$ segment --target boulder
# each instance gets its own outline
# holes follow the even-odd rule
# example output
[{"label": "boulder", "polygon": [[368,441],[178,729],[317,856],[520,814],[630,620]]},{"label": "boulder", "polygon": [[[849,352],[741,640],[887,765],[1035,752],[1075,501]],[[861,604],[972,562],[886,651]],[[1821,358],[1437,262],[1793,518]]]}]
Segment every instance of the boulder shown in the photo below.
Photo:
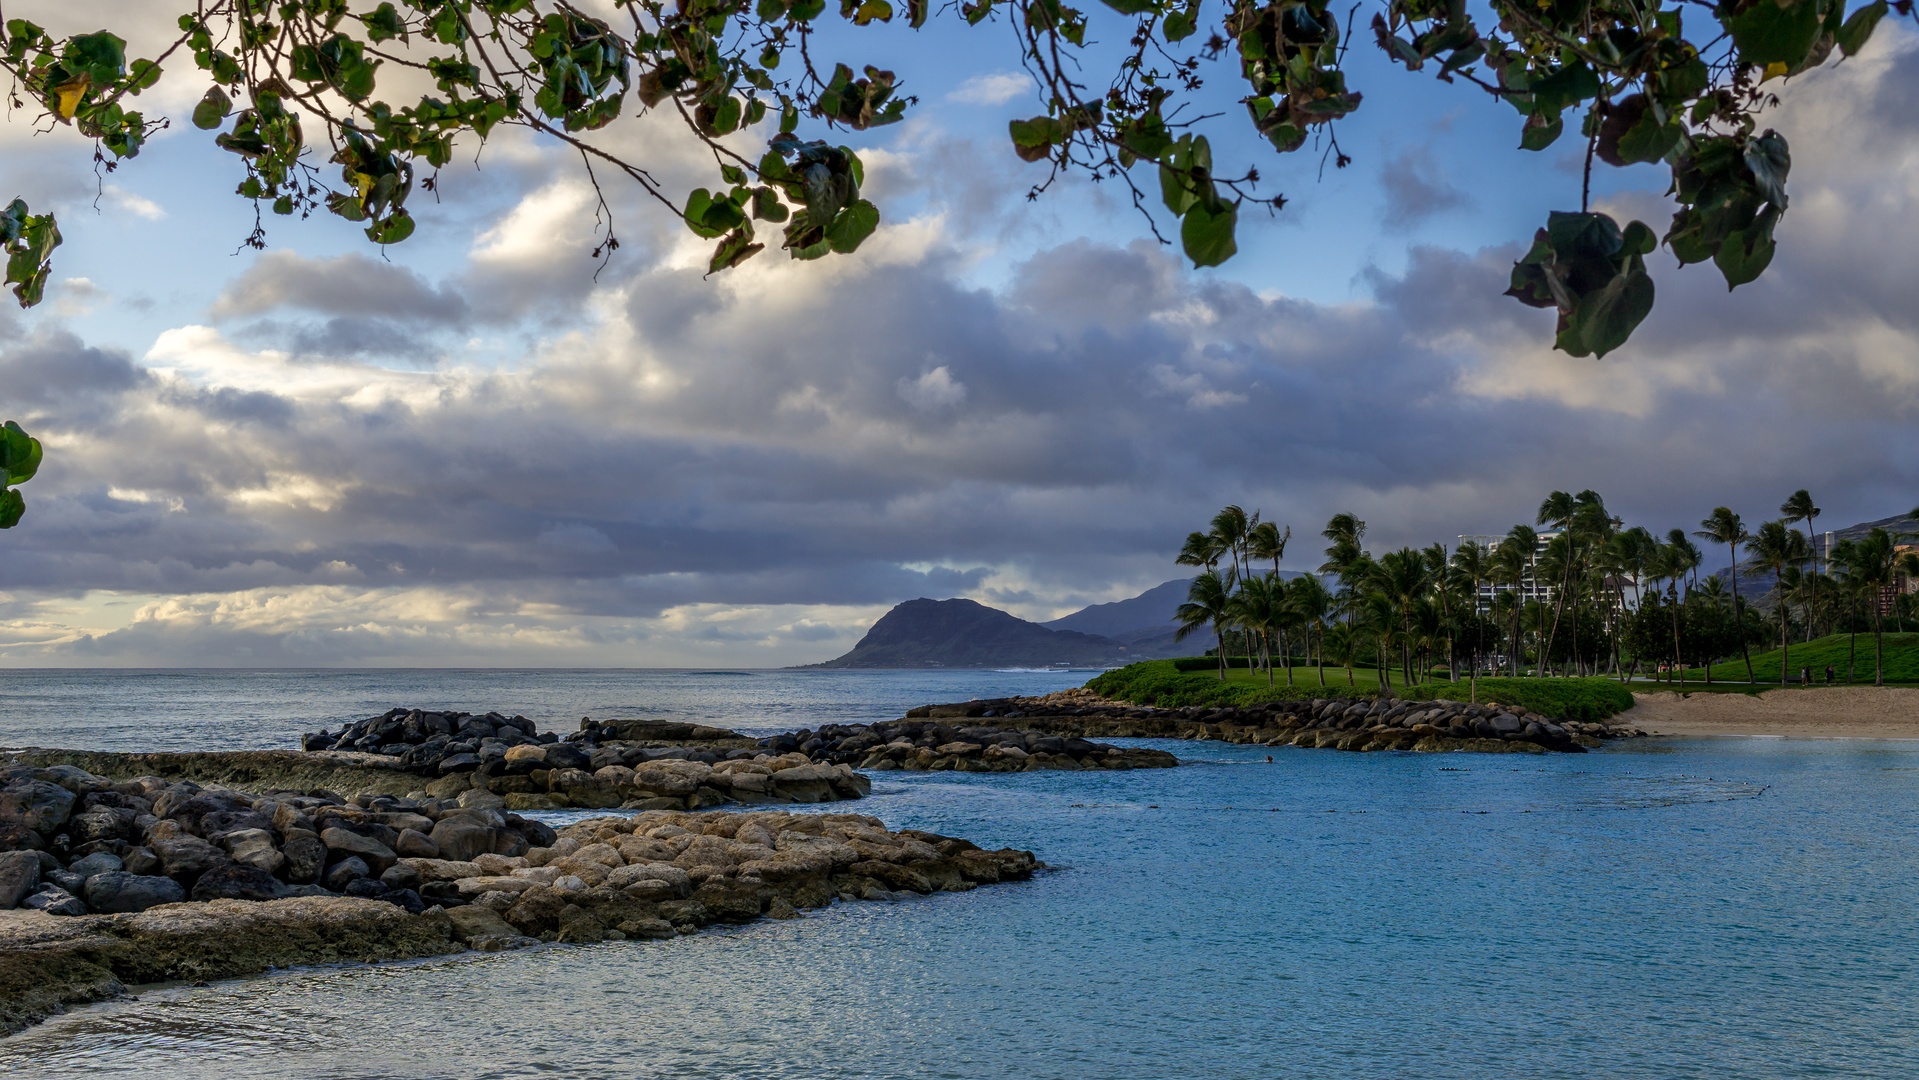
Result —
[{"label": "boulder", "polygon": [[66,890],[54,885],[45,885],[39,891],[25,898],[20,905],[24,908],[43,911],[50,915],[61,916],[78,916],[88,914],[88,909],[83,901]]},{"label": "boulder", "polygon": [[185,887],[171,877],[140,875],[119,871],[98,875],[87,883],[85,894],[87,906],[96,913],[128,913],[144,911],[157,905],[184,902],[187,898]]},{"label": "boulder", "polygon": [[0,852],[23,850],[39,850],[45,847],[45,841],[37,832],[20,823],[0,823]]},{"label": "boulder", "polygon": [[449,861],[469,861],[482,854],[494,852],[499,830],[475,817],[464,815],[450,815],[436,823],[429,838],[439,848],[439,857]]},{"label": "boulder", "polygon": [[137,875],[150,876],[162,873],[162,864],[156,854],[146,847],[132,847],[121,856],[124,869]]},{"label": "boulder", "polygon": [[258,901],[279,899],[288,895],[287,887],[267,871],[257,866],[241,862],[234,862],[211,870],[200,876],[192,889],[191,898],[196,901],[223,899]]},{"label": "boulder", "polygon": [[436,859],[440,857],[439,847],[426,832],[409,828],[401,830],[394,846],[395,853],[404,858],[425,858]]},{"label": "boulder", "polygon": [[69,872],[78,876],[82,882],[98,874],[125,869],[125,865],[121,859],[109,852],[102,851],[73,861],[67,868]]},{"label": "boulder", "polygon": [[279,873],[285,865],[286,857],[274,846],[272,833],[261,829],[248,829],[225,834],[221,838],[221,842],[235,862],[255,867],[270,875]]},{"label": "boulder", "polygon": [[370,837],[341,828],[327,828],[320,835],[320,839],[327,849],[329,860],[334,861],[357,857],[369,868],[372,874],[378,875],[394,864],[398,857],[392,849]]},{"label": "boulder", "polygon": [[36,890],[41,880],[41,862],[37,853],[29,851],[0,852],[0,911],[17,907],[21,900]]},{"label": "boulder", "polygon": [[287,881],[298,884],[308,884],[317,882],[327,862],[327,849],[318,836],[310,831],[296,830],[288,833],[280,849],[285,861],[278,871]]},{"label": "boulder", "polygon": [[58,784],[36,779],[16,779],[0,789],[0,824],[19,824],[43,835],[50,835],[67,822],[76,799],[73,793]]},{"label": "boulder", "polygon": [[358,857],[348,857],[329,868],[326,873],[324,883],[327,888],[336,892],[344,891],[347,886],[356,879],[371,877],[371,873],[367,864]]},{"label": "boulder", "polygon": [[225,853],[210,843],[197,837],[184,835],[176,838],[155,841],[152,846],[166,875],[188,885],[203,873],[231,861]]}]

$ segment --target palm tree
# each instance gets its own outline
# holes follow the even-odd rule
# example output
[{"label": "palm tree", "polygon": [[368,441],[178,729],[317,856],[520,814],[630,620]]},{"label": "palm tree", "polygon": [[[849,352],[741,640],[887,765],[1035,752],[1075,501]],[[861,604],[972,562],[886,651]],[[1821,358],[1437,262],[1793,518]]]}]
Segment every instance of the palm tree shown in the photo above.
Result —
[{"label": "palm tree", "polygon": [[1318,647],[1312,651],[1317,662],[1320,687],[1325,687],[1325,655],[1327,623],[1333,612],[1335,605],[1333,596],[1317,576],[1305,575],[1287,583],[1287,603],[1308,635],[1308,646],[1311,650],[1313,639],[1317,637]]},{"label": "palm tree", "polygon": [[[1430,583],[1429,598],[1435,603],[1440,623],[1440,637],[1445,641],[1449,680],[1457,683],[1457,674],[1453,636],[1454,622],[1453,609],[1460,602],[1457,593],[1458,577],[1451,572],[1450,554],[1444,544],[1436,542],[1421,551]],[[1426,669],[1422,667],[1422,680]]]},{"label": "palm tree", "polygon": [[1228,504],[1211,521],[1211,534],[1230,559],[1235,574],[1241,581],[1249,576],[1248,568],[1242,565],[1247,537],[1251,529],[1256,524],[1257,514],[1250,517],[1240,506]]},{"label": "palm tree", "polygon": [[1883,686],[1883,591],[1894,585],[1903,562],[1911,558],[1902,559],[1892,535],[1883,526],[1871,530],[1867,537],[1847,545],[1846,574],[1865,598],[1873,614],[1875,638],[1875,686]]},{"label": "palm tree", "polygon": [[[1815,505],[1807,489],[1801,489],[1792,494],[1779,508],[1787,523],[1804,522],[1806,526],[1806,537],[1807,549],[1811,556],[1814,574],[1818,572],[1818,559],[1811,526],[1812,521],[1822,513],[1821,509]],[[1813,635],[1812,616],[1809,604],[1807,610],[1806,639],[1809,643]],[[1813,587],[1816,593],[1816,581],[1810,581]]]},{"label": "palm tree", "polygon": [[[1535,524],[1553,528],[1565,542],[1566,556],[1558,569],[1564,571],[1558,576],[1562,584],[1555,590],[1552,633],[1543,639],[1549,643],[1555,638],[1566,594],[1570,588],[1572,569],[1570,525],[1578,509],[1572,495],[1563,491],[1553,491],[1539,506]],[[1544,673],[1548,659],[1549,648],[1542,645],[1540,663],[1541,673]]]},{"label": "palm tree", "polygon": [[1512,527],[1494,551],[1494,560],[1500,582],[1510,586],[1515,597],[1512,628],[1513,654],[1510,662],[1515,678],[1519,675],[1525,651],[1521,625],[1528,584],[1534,580],[1533,571],[1537,547],[1537,534],[1532,527],[1522,524]]},{"label": "palm tree", "polygon": [[1786,570],[1790,568],[1797,572],[1798,564],[1804,561],[1806,550],[1804,537],[1780,521],[1768,521],[1762,525],[1751,546],[1756,563],[1775,576],[1775,591],[1778,595],[1781,630],[1781,686],[1787,685],[1789,668],[1789,609],[1786,599]]},{"label": "palm tree", "polygon": [[1681,529],[1672,529],[1669,534],[1668,542],[1660,547],[1659,561],[1661,574],[1668,582],[1668,590],[1671,607],[1675,669],[1678,673],[1678,681],[1682,687],[1685,681],[1685,666],[1681,641],[1679,583],[1699,564],[1700,553]]},{"label": "palm tree", "polygon": [[1228,601],[1233,625],[1247,634],[1250,640],[1256,637],[1260,645],[1260,655],[1272,686],[1273,678],[1270,642],[1279,620],[1279,609],[1283,601],[1283,584],[1275,573],[1246,578]]},{"label": "palm tree", "polygon": [[1190,532],[1176,560],[1177,565],[1200,566],[1210,571],[1215,568],[1219,559],[1225,553],[1212,533]]},{"label": "palm tree", "polygon": [[1255,524],[1248,533],[1247,546],[1249,557],[1272,561],[1274,574],[1280,573],[1280,564],[1291,535],[1290,525],[1282,532],[1276,523],[1268,521]]},{"label": "palm tree", "polygon": [[1371,584],[1373,591],[1385,597],[1396,617],[1401,639],[1402,674],[1410,686],[1412,674],[1410,643],[1414,605],[1426,592],[1430,582],[1425,560],[1421,553],[1410,547],[1382,555],[1378,560]]},{"label": "palm tree", "polygon": [[1851,684],[1855,677],[1858,627],[1858,605],[1871,588],[1852,568],[1861,561],[1856,542],[1850,539],[1841,539],[1829,553],[1828,566],[1836,565],[1841,569],[1833,576],[1838,593],[1849,602],[1849,653],[1847,683]]},{"label": "palm tree", "polygon": [[1476,704],[1477,676],[1480,659],[1484,652],[1484,622],[1479,612],[1482,583],[1491,578],[1493,573],[1493,559],[1488,549],[1475,541],[1464,541],[1452,557],[1451,564],[1455,573],[1470,583],[1471,609],[1474,617],[1475,643],[1469,675],[1470,686],[1469,701]]},{"label": "palm tree", "polygon": [[1180,625],[1175,633],[1175,641],[1182,640],[1190,634],[1210,624],[1216,637],[1220,679],[1224,682],[1227,676],[1224,630],[1233,617],[1230,599],[1232,588],[1230,580],[1210,569],[1195,577],[1189,588],[1188,601],[1180,605],[1174,614]]},{"label": "palm tree", "polygon": [[[1348,639],[1356,643],[1360,585],[1371,559],[1362,544],[1367,524],[1350,513],[1338,513],[1331,518],[1321,536],[1331,542],[1325,550],[1327,558],[1318,569],[1318,573],[1334,575],[1341,585],[1339,605],[1345,615]],[[1346,651],[1346,668],[1350,686],[1354,685],[1353,648]]]},{"label": "palm tree", "polygon": [[1743,613],[1739,599],[1737,570],[1739,546],[1750,539],[1750,535],[1745,528],[1740,516],[1727,507],[1716,507],[1709,516],[1701,522],[1702,529],[1694,534],[1701,538],[1728,545],[1731,557],[1731,585],[1735,622],[1738,627],[1741,649],[1748,675],[1749,684],[1756,683],[1751,664],[1748,644],[1745,638]]}]

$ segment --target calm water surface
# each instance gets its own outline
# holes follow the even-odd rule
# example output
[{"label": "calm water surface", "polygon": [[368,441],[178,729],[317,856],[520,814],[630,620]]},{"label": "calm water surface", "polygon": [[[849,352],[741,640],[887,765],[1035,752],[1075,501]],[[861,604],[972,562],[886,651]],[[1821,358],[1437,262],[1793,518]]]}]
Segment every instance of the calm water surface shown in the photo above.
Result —
[{"label": "calm water surface", "polygon": [[[1350,755],[1167,743],[1188,766],[1127,774],[883,775],[861,809],[888,822],[1033,849],[1057,868],[1028,883],[898,902],[839,905],[799,920],[712,931],[678,941],[543,948],[505,955],[347,970],[311,970],[144,994],[141,1000],[86,1009],[0,1043],[0,1076],[339,1077],[1297,1077],[1301,1078],[1538,1077],[1893,1077],[1914,1075],[1919,1055],[1919,751],[1892,742],[1657,741],[1578,756]],[[910,692],[904,675],[817,691],[825,701]],[[764,705],[711,701],[706,716],[743,716]],[[548,688],[538,700],[580,700],[599,690]]]}]

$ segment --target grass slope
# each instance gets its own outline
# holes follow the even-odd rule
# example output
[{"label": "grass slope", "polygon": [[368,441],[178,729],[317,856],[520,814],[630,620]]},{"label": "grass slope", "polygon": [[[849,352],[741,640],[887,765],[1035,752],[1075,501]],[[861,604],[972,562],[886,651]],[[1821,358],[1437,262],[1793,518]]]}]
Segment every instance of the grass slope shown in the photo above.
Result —
[{"label": "grass slope", "polygon": [[[1106,697],[1144,705],[1171,708],[1190,706],[1248,706],[1268,701],[1339,697],[1374,697],[1380,692],[1375,671],[1355,669],[1353,686],[1349,686],[1344,668],[1326,668],[1326,686],[1320,686],[1316,667],[1295,667],[1293,686],[1286,685],[1284,669],[1275,671],[1276,685],[1268,686],[1265,673],[1236,667],[1221,681],[1216,669],[1194,670],[1194,660],[1143,661],[1094,677],[1085,686]],[[1523,706],[1554,719],[1596,721],[1609,717],[1633,705],[1631,692],[1613,680],[1601,678],[1486,678],[1479,680],[1479,701]],[[1436,680],[1406,688],[1395,684],[1392,690],[1401,697],[1467,700],[1472,690],[1468,683]]]},{"label": "grass slope", "polygon": [[[1825,666],[1832,665],[1837,682],[1844,683],[1852,643],[1849,634],[1836,634],[1815,639],[1809,643],[1793,643],[1789,650],[1790,678],[1796,681],[1800,667],[1811,667],[1814,684],[1822,684]],[[1919,682],[1919,633],[1889,633],[1884,636],[1886,682]],[[1868,632],[1858,635],[1856,658],[1853,666],[1854,684],[1871,684],[1874,676],[1874,638]],[[1752,655],[1753,674],[1761,684],[1779,685],[1781,650],[1775,649]],[[1744,660],[1736,658],[1716,665],[1711,668],[1713,680],[1744,683],[1747,677]],[[1702,682],[1706,676],[1703,667],[1688,670],[1686,677],[1689,682]]]}]

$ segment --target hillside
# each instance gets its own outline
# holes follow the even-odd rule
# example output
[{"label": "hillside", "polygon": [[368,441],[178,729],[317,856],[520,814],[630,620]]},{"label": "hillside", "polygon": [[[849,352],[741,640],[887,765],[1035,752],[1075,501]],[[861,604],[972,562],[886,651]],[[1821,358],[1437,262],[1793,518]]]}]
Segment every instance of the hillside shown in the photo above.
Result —
[{"label": "hillside", "polygon": [[[1800,667],[1811,667],[1814,684],[1823,684],[1824,668],[1829,664],[1834,668],[1836,682],[1845,683],[1852,644],[1849,634],[1835,634],[1817,638],[1809,643],[1794,643],[1789,650],[1790,676],[1796,680]],[[1884,633],[1885,679],[1889,682],[1919,682],[1919,632],[1895,633]],[[1853,662],[1853,684],[1872,683],[1874,676],[1874,639],[1871,633],[1860,633],[1857,639],[1857,655]],[[1753,673],[1758,682],[1777,685],[1780,677],[1781,651],[1776,649],[1752,654]],[[1712,677],[1717,682],[1744,682],[1747,676],[1743,659],[1735,658],[1712,666]],[[1695,668],[1687,672],[1688,681],[1703,681],[1705,669]]]},{"label": "hillside", "polygon": [[1129,599],[1090,606],[1042,625],[1050,629],[1077,632],[1122,640],[1135,635],[1146,637],[1172,633],[1178,627],[1173,615],[1179,605],[1186,601],[1191,582],[1189,577],[1165,582]]},{"label": "hillside", "polygon": [[1111,666],[1136,658],[1129,648],[1109,638],[1070,631],[1053,630],[967,599],[932,600],[923,598],[899,604],[880,619],[848,654],[813,667],[844,668]]}]

